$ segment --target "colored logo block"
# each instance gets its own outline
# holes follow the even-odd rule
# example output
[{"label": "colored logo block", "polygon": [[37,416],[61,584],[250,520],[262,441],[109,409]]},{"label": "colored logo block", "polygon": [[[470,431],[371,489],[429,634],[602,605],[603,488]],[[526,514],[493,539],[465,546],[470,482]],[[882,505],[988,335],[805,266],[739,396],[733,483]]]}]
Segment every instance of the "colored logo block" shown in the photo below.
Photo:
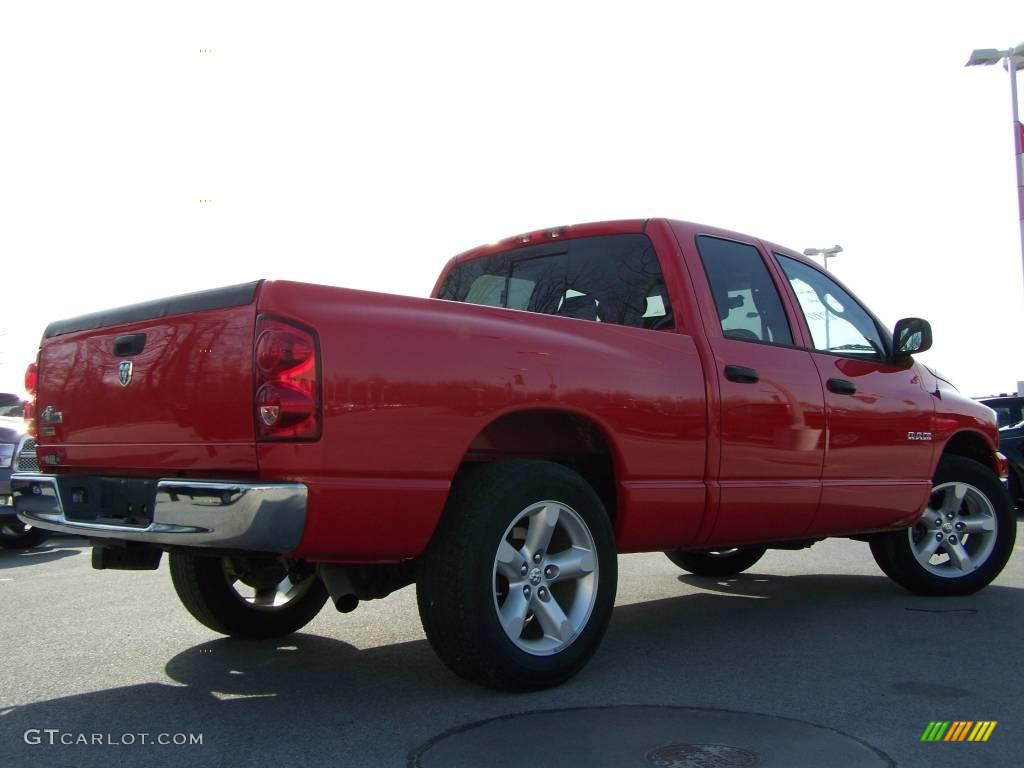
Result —
[{"label": "colored logo block", "polygon": [[975,742],[988,741],[998,721],[931,721],[919,740],[934,742],[938,741]]}]

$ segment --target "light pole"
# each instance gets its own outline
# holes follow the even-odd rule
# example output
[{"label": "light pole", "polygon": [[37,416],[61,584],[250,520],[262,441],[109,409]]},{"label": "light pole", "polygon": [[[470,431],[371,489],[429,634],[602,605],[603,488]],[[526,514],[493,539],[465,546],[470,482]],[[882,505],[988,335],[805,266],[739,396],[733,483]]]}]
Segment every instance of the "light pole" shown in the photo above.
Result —
[{"label": "light pole", "polygon": [[[819,255],[823,256],[824,268],[828,272],[828,259],[836,256],[844,250],[840,245],[837,244],[830,247],[821,249],[815,248],[808,248],[804,250],[803,254],[810,257]],[[827,304],[824,303],[824,296],[823,298],[823,305],[825,317],[826,343],[826,349],[830,349],[830,324],[829,317],[830,313]]]},{"label": "light pole", "polygon": [[1022,268],[1024,268],[1024,153],[1024,129],[1019,120],[1017,89],[1017,71],[1024,68],[1024,42],[1013,48],[1004,50],[990,49],[977,49],[973,51],[966,66],[990,66],[1002,62],[1010,77],[1010,82],[1017,185],[1020,233],[1022,256]]},{"label": "light pole", "polygon": [[811,248],[805,249],[803,253],[807,256],[812,256],[823,255],[824,267],[828,271],[828,258],[836,256],[844,250],[840,245],[836,244],[828,248],[819,249],[815,248]]}]

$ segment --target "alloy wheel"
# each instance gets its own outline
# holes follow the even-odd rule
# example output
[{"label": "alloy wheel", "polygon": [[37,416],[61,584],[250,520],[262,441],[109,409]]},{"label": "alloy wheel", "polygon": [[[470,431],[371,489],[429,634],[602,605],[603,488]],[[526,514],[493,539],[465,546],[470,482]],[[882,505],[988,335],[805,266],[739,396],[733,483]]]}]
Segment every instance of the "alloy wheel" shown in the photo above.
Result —
[{"label": "alloy wheel", "polygon": [[986,495],[972,485],[962,482],[946,482],[935,487],[922,517],[909,531],[911,549],[920,565],[934,575],[946,578],[957,578],[973,572],[984,564],[992,554],[997,540],[998,522],[994,507]]},{"label": "alloy wheel", "polygon": [[255,609],[265,611],[281,610],[293,604],[307,593],[317,578],[315,574],[301,575],[290,572],[283,559],[224,558],[223,563],[225,579],[237,598]]},{"label": "alloy wheel", "polygon": [[507,528],[500,542],[493,564],[494,606],[505,634],[519,649],[531,655],[544,656],[558,653],[570,645],[587,625],[596,600],[599,575],[595,541],[583,518],[568,505],[555,501],[541,501],[521,511]]}]

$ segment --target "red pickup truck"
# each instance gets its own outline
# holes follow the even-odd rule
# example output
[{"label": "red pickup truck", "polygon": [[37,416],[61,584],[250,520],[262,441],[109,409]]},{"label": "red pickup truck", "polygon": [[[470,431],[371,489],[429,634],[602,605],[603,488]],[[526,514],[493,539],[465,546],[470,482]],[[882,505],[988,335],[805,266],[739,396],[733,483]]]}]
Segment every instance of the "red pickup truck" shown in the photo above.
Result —
[{"label": "red pickup truck", "polygon": [[40,471],[12,477],[17,513],[26,524],[90,536],[96,568],[154,569],[167,551],[174,586],[186,608],[209,629],[241,637],[271,637],[299,630],[330,600],[343,612],[414,582],[425,635],[447,666],[472,681],[510,690],[535,689],[563,682],[587,663],[607,627],[616,593],[617,552],[666,551],[672,562],[697,575],[723,576],[749,569],[768,548],[798,549],[830,536],[866,540],[883,572],[918,595],[966,595],[986,585],[1002,570],[1016,534],[993,411],[968,399],[911,356],[932,344],[929,323],[915,318],[900,321],[892,334],[829,273],[789,249],[755,238],[691,223],[653,219],[598,223],[533,232],[461,254],[445,265],[429,300],[274,280],[196,293],[55,322],[47,328],[30,376]]}]

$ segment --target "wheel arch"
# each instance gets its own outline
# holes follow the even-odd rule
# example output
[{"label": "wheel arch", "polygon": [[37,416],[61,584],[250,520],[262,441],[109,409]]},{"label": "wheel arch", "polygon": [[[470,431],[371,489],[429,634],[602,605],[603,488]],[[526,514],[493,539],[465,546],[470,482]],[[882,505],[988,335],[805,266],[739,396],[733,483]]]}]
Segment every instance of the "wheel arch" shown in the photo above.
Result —
[{"label": "wheel arch", "polygon": [[952,455],[964,457],[978,462],[991,469],[998,474],[998,468],[994,455],[996,450],[982,433],[969,429],[956,432],[944,444],[938,458]]},{"label": "wheel arch", "polygon": [[579,473],[600,497],[615,528],[620,509],[617,479],[622,475],[621,458],[612,431],[592,415],[564,407],[547,408],[527,407],[505,412],[495,417],[476,434],[464,451],[456,475],[481,464],[505,460],[546,460],[561,464]]}]

